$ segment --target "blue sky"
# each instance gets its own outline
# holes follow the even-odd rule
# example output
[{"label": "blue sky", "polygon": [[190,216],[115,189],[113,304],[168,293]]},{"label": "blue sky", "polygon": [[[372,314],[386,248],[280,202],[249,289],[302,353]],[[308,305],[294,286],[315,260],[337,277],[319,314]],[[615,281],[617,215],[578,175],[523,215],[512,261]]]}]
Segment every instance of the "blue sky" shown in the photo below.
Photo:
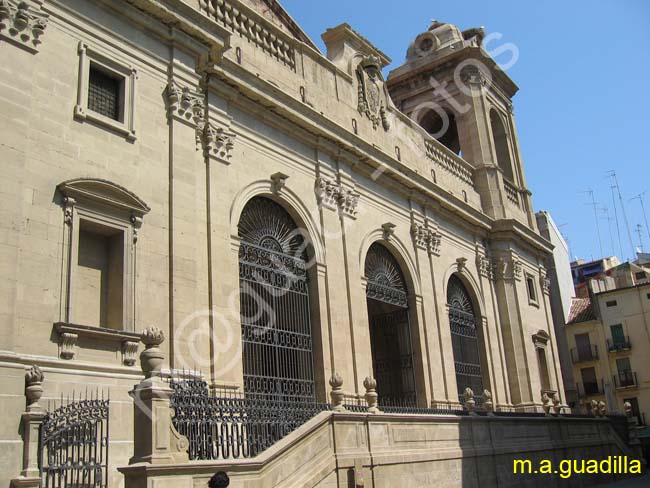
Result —
[{"label": "blue sky", "polygon": [[431,18],[453,23],[464,29],[483,25],[488,33],[498,32],[504,36],[499,42],[516,44],[519,54],[518,60],[507,72],[521,89],[514,99],[516,120],[528,186],[532,192],[535,209],[549,211],[569,241],[572,255],[587,259],[601,255],[594,213],[589,194],[583,192],[591,188],[599,208],[599,222],[603,254],[629,258],[632,251],[618,199],[617,208],[623,253],[621,253],[615,222],[607,222],[603,206],[614,216],[609,170],[616,170],[634,246],[639,247],[639,237],[634,228],[641,223],[644,250],[650,253],[650,240],[639,201],[629,199],[646,190],[644,203],[650,219],[650,152],[647,147],[650,137],[650,0],[576,0],[527,2],[515,1],[487,1],[438,2],[427,0],[356,0],[319,2],[303,0],[282,0],[282,4],[324,52],[320,35],[326,28],[347,22],[393,59],[390,70],[402,64],[408,45],[415,36],[428,28]]}]

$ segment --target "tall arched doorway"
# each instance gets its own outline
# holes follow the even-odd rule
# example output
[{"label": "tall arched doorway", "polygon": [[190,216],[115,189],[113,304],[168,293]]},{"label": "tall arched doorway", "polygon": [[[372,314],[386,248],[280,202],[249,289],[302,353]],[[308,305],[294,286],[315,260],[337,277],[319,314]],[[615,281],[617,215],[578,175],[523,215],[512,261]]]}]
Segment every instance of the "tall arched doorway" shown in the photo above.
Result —
[{"label": "tall arched doorway", "polygon": [[383,407],[398,406],[417,406],[412,347],[409,322],[408,294],[404,278],[398,263],[392,254],[381,244],[375,243],[369,248],[365,263],[365,275],[368,281],[366,291],[370,333],[373,373],[377,383],[377,390],[379,397],[379,405]]},{"label": "tall arched doorway", "polygon": [[241,240],[239,251],[240,307],[242,330],[244,390],[247,396],[290,402],[314,402],[315,398],[309,294],[306,246],[304,235],[284,208],[268,198],[256,197],[249,201],[243,210],[237,229]]},{"label": "tall arched doorway", "polygon": [[448,307],[457,386],[460,402],[464,403],[463,394],[464,390],[468,387],[472,389],[475,395],[475,399],[478,405],[482,404],[483,382],[479,336],[477,329],[477,320],[471,298],[466,288],[458,276],[454,275],[449,280],[447,291],[447,301]]}]

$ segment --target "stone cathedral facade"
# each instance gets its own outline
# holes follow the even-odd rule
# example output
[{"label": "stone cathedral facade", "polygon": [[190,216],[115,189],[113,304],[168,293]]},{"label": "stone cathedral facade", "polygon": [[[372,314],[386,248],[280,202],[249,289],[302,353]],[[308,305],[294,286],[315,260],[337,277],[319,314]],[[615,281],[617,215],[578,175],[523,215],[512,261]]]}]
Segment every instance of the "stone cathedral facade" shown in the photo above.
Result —
[{"label": "stone cathedral facade", "polygon": [[[538,232],[515,128],[512,99],[518,88],[482,47],[483,31],[436,22],[412,41],[404,63],[383,75],[391,59],[346,23],[325,32],[323,54],[277,2],[264,0],[1,0],[0,11],[0,165],[3,199],[0,238],[0,350],[2,485],[19,475],[23,449],[18,432],[24,407],[24,372],[35,364],[45,373],[43,403],[90,389],[111,395],[111,466],[127,466],[133,450],[133,404],[128,393],[143,376],[138,364],[141,330],[154,325],[164,332],[165,371],[200,374],[211,390],[286,395],[306,401],[327,402],[330,378],[336,373],[343,381],[343,393],[352,402],[363,397],[366,376],[376,379],[379,407],[460,407],[470,387],[479,406],[488,391],[496,412],[540,412],[544,394],[565,403],[549,300],[545,264],[553,248]],[[120,473],[112,469],[109,478],[123,483]]]}]

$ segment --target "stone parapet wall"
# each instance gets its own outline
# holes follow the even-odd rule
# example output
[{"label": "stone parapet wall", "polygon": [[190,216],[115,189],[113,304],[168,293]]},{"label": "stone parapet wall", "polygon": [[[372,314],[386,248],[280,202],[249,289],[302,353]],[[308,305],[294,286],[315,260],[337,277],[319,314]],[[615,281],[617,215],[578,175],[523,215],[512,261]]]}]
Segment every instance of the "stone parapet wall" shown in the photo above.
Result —
[{"label": "stone parapet wall", "polygon": [[174,466],[133,465],[121,469],[125,476],[125,488],[138,488],[148,486],[172,486],[176,488],[207,487],[211,476],[220,471],[227,472],[233,488],[310,487],[346,487],[353,486],[376,487],[412,486],[461,487],[477,486],[486,487],[520,486],[524,483],[541,482],[549,486],[590,486],[601,481],[612,481],[612,475],[605,475],[601,480],[591,476],[577,476],[565,481],[558,476],[513,475],[513,459],[530,459],[534,465],[544,458],[550,460],[556,465],[563,459],[602,459],[612,455],[632,455],[607,419],[531,417],[468,417],[342,413],[324,412],[254,459],[219,462],[195,462]]}]

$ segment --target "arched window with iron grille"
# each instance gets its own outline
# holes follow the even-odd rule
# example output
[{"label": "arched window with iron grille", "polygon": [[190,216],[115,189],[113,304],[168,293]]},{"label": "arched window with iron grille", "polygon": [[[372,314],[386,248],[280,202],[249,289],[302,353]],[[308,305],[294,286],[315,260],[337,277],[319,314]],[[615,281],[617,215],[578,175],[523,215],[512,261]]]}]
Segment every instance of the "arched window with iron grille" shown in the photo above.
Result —
[{"label": "arched window with iron grille", "polygon": [[415,407],[417,404],[412,347],[409,322],[408,292],[403,274],[395,257],[381,244],[375,243],[369,248],[365,263],[365,276],[368,280],[366,290],[368,314],[369,319],[373,373],[376,380],[379,404],[386,412],[392,407]]},{"label": "arched window with iron grille", "polygon": [[466,287],[458,276],[454,275],[449,280],[447,291],[447,299],[457,386],[458,388],[459,402],[464,403],[463,392],[468,387],[472,389],[475,395],[475,399],[478,405],[482,404],[483,382],[479,337],[476,316],[473,304]]},{"label": "arched window with iron grille", "polygon": [[247,397],[292,402],[314,402],[315,398],[308,274],[305,232],[299,228],[285,209],[274,201],[264,197],[255,197],[247,203],[240,218],[238,230],[241,241],[239,250],[240,306],[242,333],[244,390]]}]

